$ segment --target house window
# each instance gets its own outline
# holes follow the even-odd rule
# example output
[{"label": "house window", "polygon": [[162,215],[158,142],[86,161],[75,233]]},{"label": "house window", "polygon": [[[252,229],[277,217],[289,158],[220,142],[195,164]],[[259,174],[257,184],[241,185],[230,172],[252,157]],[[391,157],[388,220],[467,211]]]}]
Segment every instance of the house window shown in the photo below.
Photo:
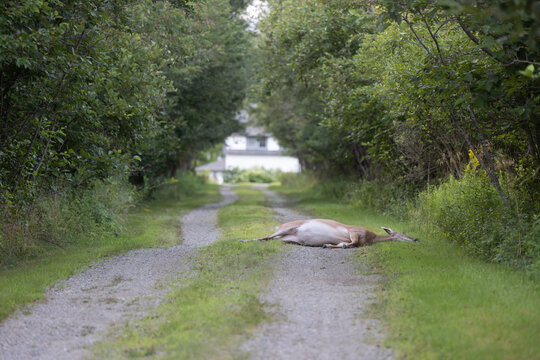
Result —
[{"label": "house window", "polygon": [[247,150],[266,150],[267,148],[267,137],[247,137]]}]

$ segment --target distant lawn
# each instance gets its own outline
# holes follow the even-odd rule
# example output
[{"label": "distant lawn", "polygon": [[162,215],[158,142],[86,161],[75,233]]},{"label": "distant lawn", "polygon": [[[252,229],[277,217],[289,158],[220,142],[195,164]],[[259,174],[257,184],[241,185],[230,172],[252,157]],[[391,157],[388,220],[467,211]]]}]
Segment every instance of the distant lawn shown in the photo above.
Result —
[{"label": "distant lawn", "polygon": [[124,226],[126,230],[119,236],[110,235],[94,238],[90,238],[82,236],[80,240],[64,249],[56,248],[34,259],[20,262],[14,267],[0,271],[0,320],[4,319],[18,307],[32,302],[42,298],[47,288],[52,286],[60,280],[67,278],[97,260],[138,248],[147,247],[165,247],[180,243],[180,218],[186,211],[203,205],[207,203],[218,202],[221,198],[218,187],[214,185],[200,185],[196,191],[187,196],[182,192],[181,184],[166,184],[154,194],[154,200],[148,201],[131,210]]},{"label": "distant lawn", "polygon": [[263,305],[259,300],[259,295],[266,287],[272,267],[267,260],[282,250],[282,244],[278,242],[258,242],[244,243],[237,240],[264,235],[273,230],[276,224],[271,207],[267,207],[264,194],[248,185],[234,187],[240,198],[237,202],[218,210],[218,222],[223,231],[222,238],[214,244],[199,249],[197,258],[193,261],[194,270],[188,279],[180,280],[175,289],[170,292],[161,306],[152,311],[146,318],[120,325],[120,335],[110,335],[110,341],[96,346],[96,357],[105,359],[126,358],[141,358],[149,356],[161,359],[243,359],[246,355],[237,352],[236,346],[257,324],[266,319]]},{"label": "distant lawn", "polygon": [[375,271],[383,275],[384,280],[379,292],[378,305],[374,308],[386,322],[388,334],[387,344],[396,350],[397,359],[540,359],[540,284],[523,274],[499,265],[489,264],[468,255],[457,246],[414,224],[398,221],[325,198],[315,196],[307,190],[294,190],[277,187],[275,189],[300,198],[299,207],[316,217],[331,218],[347,224],[356,224],[383,233],[379,226],[386,226],[422,239],[420,243],[384,243],[364,248],[356,253],[358,260],[368,264]]}]

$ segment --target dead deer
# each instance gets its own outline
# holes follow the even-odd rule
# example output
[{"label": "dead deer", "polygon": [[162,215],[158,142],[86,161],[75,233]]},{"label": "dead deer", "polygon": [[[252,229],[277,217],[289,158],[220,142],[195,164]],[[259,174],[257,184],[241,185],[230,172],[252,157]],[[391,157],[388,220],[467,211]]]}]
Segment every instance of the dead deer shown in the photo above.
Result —
[{"label": "dead deer", "polygon": [[278,227],[276,232],[270,235],[264,237],[251,240],[252,241],[262,241],[277,238],[284,242],[306,246],[329,248],[346,248],[371,245],[378,242],[392,241],[407,242],[416,242],[420,239],[413,238],[401,233],[397,233],[386,227],[382,227],[389,235],[378,235],[367,229],[359,226],[349,225],[345,225],[336,221],[327,219],[311,219],[309,220],[299,220],[285,223]]}]

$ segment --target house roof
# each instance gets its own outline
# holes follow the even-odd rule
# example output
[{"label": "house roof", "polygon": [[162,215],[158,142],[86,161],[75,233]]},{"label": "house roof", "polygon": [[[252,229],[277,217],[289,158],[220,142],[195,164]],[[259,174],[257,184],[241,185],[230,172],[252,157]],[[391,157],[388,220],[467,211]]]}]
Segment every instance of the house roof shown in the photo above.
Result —
[{"label": "house roof", "polygon": [[271,136],[271,133],[267,132],[263,127],[247,126],[246,126],[245,130],[240,132],[236,132],[230,135],[233,136],[238,136],[257,137],[263,136],[267,137]]},{"label": "house roof", "polygon": [[273,150],[259,149],[243,150],[225,149],[224,153],[228,155],[260,155],[264,156],[269,155],[284,155],[284,151],[280,150]]},{"label": "house roof", "polygon": [[245,135],[248,136],[269,136],[270,134],[266,132],[264,128],[263,127],[247,126],[245,130]]},{"label": "house roof", "polygon": [[[238,112],[235,119],[245,126],[245,130],[240,132],[235,133],[232,135],[255,136],[270,136],[271,134],[266,131],[264,127],[258,126],[253,125],[257,123],[252,116],[251,116],[247,110],[242,110]],[[254,107],[254,104],[250,105]]]},{"label": "house roof", "polygon": [[197,171],[207,171],[205,170],[214,171],[224,171],[225,169],[225,159],[218,159],[220,160],[203,165],[199,166],[194,169]]}]

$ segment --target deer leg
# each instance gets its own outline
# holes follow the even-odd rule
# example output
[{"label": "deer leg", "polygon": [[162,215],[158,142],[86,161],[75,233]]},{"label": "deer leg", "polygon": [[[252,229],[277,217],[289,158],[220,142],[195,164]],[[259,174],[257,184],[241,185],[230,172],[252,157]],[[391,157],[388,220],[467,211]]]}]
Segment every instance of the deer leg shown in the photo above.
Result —
[{"label": "deer leg", "polygon": [[325,244],[321,247],[326,248],[341,248],[345,249],[346,248],[351,247],[351,243],[346,242],[342,242],[338,244]]},{"label": "deer leg", "polygon": [[349,232],[349,234],[350,242],[343,242],[336,244],[338,245],[332,244],[325,244],[324,243],[323,248],[344,248],[342,249],[358,246],[359,242],[360,234],[356,232]]},{"label": "deer leg", "polygon": [[352,231],[354,232],[349,232],[349,235],[351,242],[347,247],[354,247],[359,246],[360,240],[360,233],[356,232]]},{"label": "deer leg", "polygon": [[280,239],[282,242],[290,244],[303,245],[303,244],[299,242],[297,236],[293,235],[285,235]]},{"label": "deer leg", "polygon": [[264,241],[272,239],[277,237],[281,237],[289,235],[294,235],[296,232],[297,226],[294,226],[282,229],[281,229],[274,233],[270,235],[261,238],[257,238],[250,241]]}]

